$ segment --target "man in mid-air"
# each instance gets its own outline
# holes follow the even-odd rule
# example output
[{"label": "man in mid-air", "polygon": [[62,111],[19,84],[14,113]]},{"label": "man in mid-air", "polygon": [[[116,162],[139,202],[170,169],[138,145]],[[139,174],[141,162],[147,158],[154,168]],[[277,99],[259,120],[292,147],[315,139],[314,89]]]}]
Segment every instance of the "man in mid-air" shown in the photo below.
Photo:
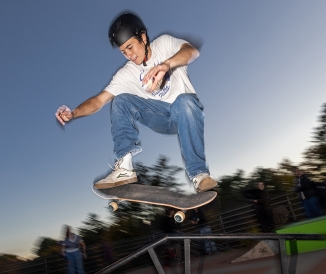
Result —
[{"label": "man in mid-air", "polygon": [[114,151],[117,159],[113,171],[105,178],[95,183],[95,188],[100,189],[110,188],[125,184],[136,182],[137,176],[132,164],[132,157],[142,151],[137,123],[163,134],[177,134],[180,142],[181,152],[185,162],[186,171],[197,192],[207,191],[217,186],[217,182],[211,178],[206,162],[204,144],[204,117],[203,108],[187,75],[187,65],[199,56],[198,50],[185,40],[175,38],[169,35],[162,35],[150,43],[146,28],[140,18],[133,14],[127,13],[119,16],[111,25],[109,31],[109,38],[113,47],[118,47],[120,51],[129,61],[115,74],[107,87],[99,94],[85,101],[73,110],[64,105],[59,107],[55,115],[62,125],[75,118],[91,115],[99,110],[106,104],[111,102],[111,129],[114,146]]}]

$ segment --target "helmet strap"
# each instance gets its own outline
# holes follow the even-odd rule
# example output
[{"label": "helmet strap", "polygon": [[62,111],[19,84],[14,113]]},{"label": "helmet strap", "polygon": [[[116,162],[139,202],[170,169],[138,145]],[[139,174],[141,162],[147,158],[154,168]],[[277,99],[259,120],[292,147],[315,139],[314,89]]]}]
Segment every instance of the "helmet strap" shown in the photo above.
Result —
[{"label": "helmet strap", "polygon": [[146,62],[148,61],[148,47],[146,43],[145,48],[145,57],[143,61],[143,65],[146,66],[147,66]]},{"label": "helmet strap", "polygon": [[146,62],[148,61],[148,44],[147,40],[145,45],[144,41],[143,40],[143,42],[145,46],[145,57],[143,61],[143,66],[147,66]]}]

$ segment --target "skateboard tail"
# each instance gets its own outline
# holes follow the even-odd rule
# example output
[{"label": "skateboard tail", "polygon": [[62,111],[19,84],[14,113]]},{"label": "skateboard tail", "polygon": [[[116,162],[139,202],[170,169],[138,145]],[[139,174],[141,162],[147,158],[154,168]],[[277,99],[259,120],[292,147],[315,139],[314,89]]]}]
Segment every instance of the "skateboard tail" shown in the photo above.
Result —
[{"label": "skateboard tail", "polygon": [[114,199],[120,199],[115,195],[108,195],[104,193],[104,192],[99,189],[95,188],[93,184],[92,189],[92,191],[93,193],[101,198],[109,200]]},{"label": "skateboard tail", "polygon": [[[135,178],[128,179],[122,180],[124,181],[117,182],[115,183],[115,187],[121,186],[123,185],[137,182],[137,177],[133,177]],[[95,189],[107,189],[109,184],[107,183],[96,183],[96,188],[94,183],[93,187]]]}]

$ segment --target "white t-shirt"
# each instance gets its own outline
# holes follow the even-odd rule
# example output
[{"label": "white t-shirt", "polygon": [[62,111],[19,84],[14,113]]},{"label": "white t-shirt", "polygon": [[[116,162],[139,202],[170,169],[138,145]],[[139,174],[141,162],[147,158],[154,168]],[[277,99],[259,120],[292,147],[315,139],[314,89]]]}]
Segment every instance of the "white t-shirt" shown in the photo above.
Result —
[{"label": "white t-shirt", "polygon": [[148,66],[138,65],[129,60],[113,77],[109,85],[104,90],[109,92],[115,96],[124,93],[128,93],[147,99],[152,99],[161,100],[172,104],[179,94],[186,93],[196,93],[187,74],[187,65],[172,69],[164,76],[165,84],[151,93],[147,92],[142,85],[142,80],[150,68],[163,62],[173,56],[177,52],[179,51],[182,44],[188,43],[187,41],[173,37],[169,35],[162,35],[153,41],[150,45],[152,52],[151,58],[146,62]]}]

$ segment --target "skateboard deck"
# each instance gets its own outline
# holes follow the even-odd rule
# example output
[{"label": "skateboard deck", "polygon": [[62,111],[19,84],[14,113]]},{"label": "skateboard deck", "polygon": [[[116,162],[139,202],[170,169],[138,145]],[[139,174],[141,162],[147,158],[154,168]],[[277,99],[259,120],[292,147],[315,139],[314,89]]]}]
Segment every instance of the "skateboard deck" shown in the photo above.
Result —
[{"label": "skateboard deck", "polygon": [[[165,187],[161,187],[138,184],[130,184],[122,185],[117,187],[105,189],[97,189],[93,187],[92,189],[95,194],[101,198],[119,202],[122,201],[126,201],[142,203],[165,206],[175,208],[184,211],[205,205],[212,201],[217,195],[216,191],[211,191],[203,192],[195,194],[187,195],[180,193],[172,191]],[[116,210],[114,203],[112,208],[110,209],[110,203],[109,208],[112,212]]]}]

